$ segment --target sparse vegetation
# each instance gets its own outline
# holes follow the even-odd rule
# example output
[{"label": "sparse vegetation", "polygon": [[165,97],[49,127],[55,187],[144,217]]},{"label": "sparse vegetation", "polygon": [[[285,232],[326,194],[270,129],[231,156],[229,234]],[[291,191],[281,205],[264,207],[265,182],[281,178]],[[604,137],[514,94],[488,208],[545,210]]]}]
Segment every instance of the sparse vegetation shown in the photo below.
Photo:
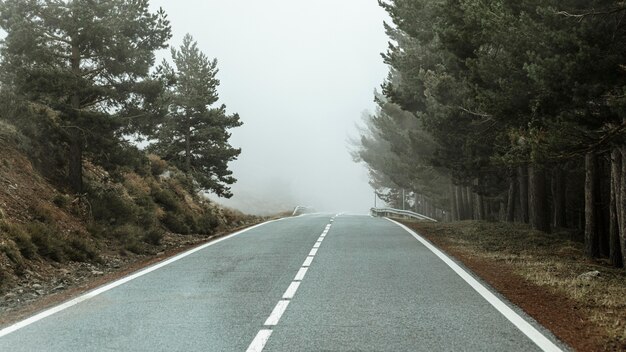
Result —
[{"label": "sparse vegetation", "polygon": [[[574,301],[579,310],[588,321],[576,323],[583,325],[587,334],[593,337],[596,328],[603,333],[599,341],[604,341],[606,350],[618,350],[626,348],[626,273],[622,270],[611,267],[607,260],[592,260],[585,257],[583,243],[571,239],[575,234],[564,232],[548,234],[532,229],[527,225],[496,222],[465,221],[452,223],[405,222],[410,226],[443,248],[464,258],[472,258],[491,262],[497,267],[504,266],[527,281]],[[598,276],[589,277],[582,274],[598,271]],[[553,309],[558,310],[560,306],[556,303]]]}]

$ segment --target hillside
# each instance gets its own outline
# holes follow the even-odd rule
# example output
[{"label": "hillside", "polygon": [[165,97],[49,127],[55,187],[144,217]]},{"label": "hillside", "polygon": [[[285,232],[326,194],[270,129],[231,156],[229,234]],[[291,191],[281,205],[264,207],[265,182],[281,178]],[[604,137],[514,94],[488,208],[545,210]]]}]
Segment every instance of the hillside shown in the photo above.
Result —
[{"label": "hillside", "polygon": [[185,185],[186,177],[178,170],[154,155],[145,156],[140,168],[125,168],[112,173],[86,160],[84,170],[86,194],[75,196],[66,193],[63,188],[52,183],[34,166],[30,141],[12,126],[0,120],[0,298],[0,314],[6,319],[5,313],[41,300],[51,294],[61,294],[109,273],[120,271],[165,254],[206,240],[231,229],[259,222],[261,218],[218,206],[206,199],[191,193]]}]

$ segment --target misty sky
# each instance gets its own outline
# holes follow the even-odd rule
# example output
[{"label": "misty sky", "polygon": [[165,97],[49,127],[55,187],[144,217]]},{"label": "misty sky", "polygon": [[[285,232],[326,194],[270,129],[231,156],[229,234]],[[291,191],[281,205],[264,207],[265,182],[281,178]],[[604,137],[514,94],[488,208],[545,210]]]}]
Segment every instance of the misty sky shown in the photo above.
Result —
[{"label": "misty sky", "polygon": [[280,0],[230,0],[226,1],[204,0],[151,0],[153,8],[162,7],[169,16],[174,34],[170,44],[179,46],[185,33],[189,33],[197,40],[202,52],[219,60],[220,102],[226,104],[229,112],[238,112],[245,124],[233,131],[232,144],[243,149],[241,156],[230,166],[239,182],[233,186],[234,198],[220,202],[249,212],[267,202],[267,210],[272,211],[298,204],[310,205],[321,211],[366,212],[373,202],[373,190],[368,186],[367,172],[363,166],[353,162],[349,153],[348,137],[357,135],[355,124],[360,122],[362,111],[374,109],[373,92],[384,80],[387,70],[380,56],[388,44],[383,27],[385,13],[374,0],[318,0],[314,1]]}]

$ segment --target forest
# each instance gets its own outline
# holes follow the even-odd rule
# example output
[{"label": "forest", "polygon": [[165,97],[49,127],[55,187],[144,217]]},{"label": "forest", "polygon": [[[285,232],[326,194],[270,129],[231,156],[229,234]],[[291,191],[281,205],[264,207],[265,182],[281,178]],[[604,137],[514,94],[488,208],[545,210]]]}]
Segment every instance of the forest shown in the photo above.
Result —
[{"label": "forest", "polygon": [[365,115],[360,137],[353,152],[354,159],[367,165],[376,195],[395,208],[406,207],[441,220],[455,221],[468,219],[525,223],[545,233],[567,229],[576,240],[583,241],[585,254],[592,258],[606,258],[614,267],[623,267],[626,260],[626,25],[626,3],[619,1],[487,0],[379,0],[391,19],[385,26],[389,41],[388,50],[381,55],[391,71],[375,96],[377,111]]}]

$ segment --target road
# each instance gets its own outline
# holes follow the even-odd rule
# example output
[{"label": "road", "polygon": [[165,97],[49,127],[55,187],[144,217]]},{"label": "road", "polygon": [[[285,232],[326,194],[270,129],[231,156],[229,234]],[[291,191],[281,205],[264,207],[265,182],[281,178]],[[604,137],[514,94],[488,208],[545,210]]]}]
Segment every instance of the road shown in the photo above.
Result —
[{"label": "road", "polygon": [[507,317],[497,308],[500,303],[490,302],[481,294],[430,249],[401,227],[385,219],[351,215],[310,214],[266,223],[181,256],[101,289],[66,305],[0,331],[0,351],[358,351],[525,351],[558,350],[553,337],[535,325],[521,321],[535,330],[514,325],[518,317]]}]

